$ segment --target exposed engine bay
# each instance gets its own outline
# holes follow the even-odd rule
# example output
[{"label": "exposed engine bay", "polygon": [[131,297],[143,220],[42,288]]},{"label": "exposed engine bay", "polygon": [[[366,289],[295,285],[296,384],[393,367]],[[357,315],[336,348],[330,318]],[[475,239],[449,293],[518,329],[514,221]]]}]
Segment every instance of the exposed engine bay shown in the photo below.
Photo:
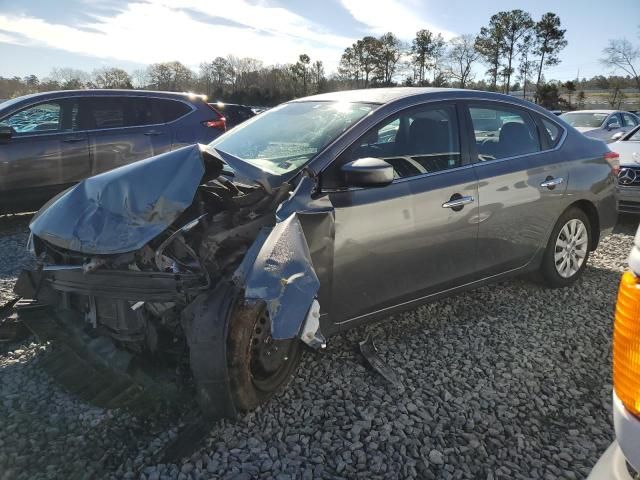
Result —
[{"label": "exposed engine bay", "polygon": [[[194,380],[202,404],[216,403],[209,411],[215,415],[232,416],[235,412],[233,400],[217,387],[230,382],[224,364],[228,315],[253,308],[259,302],[266,305],[259,343],[278,345],[278,341],[301,339],[314,348],[324,346],[324,339],[319,331],[318,280],[315,275],[303,231],[295,214],[276,224],[276,210],[290,195],[290,184],[285,182],[277,188],[258,183],[250,184],[222,175],[223,164],[196,146],[165,154],[167,168],[190,169],[201,176],[194,192],[176,189],[172,198],[163,197],[160,188],[154,198],[123,195],[120,178],[102,180],[100,196],[95,197],[92,183],[103,175],[86,180],[74,188],[83,190],[64,193],[32,221],[32,246],[38,260],[38,269],[23,272],[16,286],[16,292],[26,298],[36,299],[68,334],[83,342],[82,351],[126,375],[140,369],[176,384],[184,385]],[[73,218],[90,219],[67,229],[69,235],[55,232],[60,222],[55,218],[56,208],[65,212],[65,204],[74,194],[80,196],[85,205]],[[104,211],[111,190],[121,203]],[[205,371],[193,362],[214,362],[214,368]],[[163,213],[145,211],[148,201],[153,200],[153,210],[162,205]],[[133,173],[126,178],[145,175],[145,165]],[[145,237],[152,237],[139,248],[126,252],[133,245],[138,246]],[[39,322],[25,322],[37,333]],[[66,208],[79,208],[77,197]],[[208,358],[197,358],[198,352],[207,351]],[[130,234],[138,228],[141,233],[136,237]],[[122,222],[113,221],[116,216],[125,217]],[[202,164],[201,173],[194,162]],[[225,394],[227,399],[212,398]]]}]

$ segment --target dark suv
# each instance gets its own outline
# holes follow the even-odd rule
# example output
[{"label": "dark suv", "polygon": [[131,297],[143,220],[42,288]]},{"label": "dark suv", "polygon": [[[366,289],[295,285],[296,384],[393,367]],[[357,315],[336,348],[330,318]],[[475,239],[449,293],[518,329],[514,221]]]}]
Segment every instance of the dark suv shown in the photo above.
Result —
[{"label": "dark suv", "polygon": [[224,118],[199,96],[179,93],[125,90],[79,90],[75,91],[60,91],[24,96],[0,104],[0,213],[16,212],[37,209],[50,198],[80,180],[122,165],[195,143],[209,143],[226,130]]}]

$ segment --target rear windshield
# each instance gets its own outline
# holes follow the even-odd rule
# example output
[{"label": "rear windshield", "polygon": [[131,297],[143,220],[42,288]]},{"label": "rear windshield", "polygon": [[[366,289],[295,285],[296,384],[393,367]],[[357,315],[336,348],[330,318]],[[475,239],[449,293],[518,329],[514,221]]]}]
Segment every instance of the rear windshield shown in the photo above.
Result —
[{"label": "rear windshield", "polygon": [[246,161],[263,170],[276,175],[281,175],[299,168],[305,164],[317,153],[355,123],[370,112],[376,106],[368,104],[333,102],[298,102],[286,104],[268,111],[244,123],[215,140],[210,145],[217,149]]},{"label": "rear windshield", "polygon": [[574,127],[585,127],[596,128],[600,127],[608,116],[608,113],[588,113],[582,112],[580,113],[566,113],[561,115],[561,118]]}]

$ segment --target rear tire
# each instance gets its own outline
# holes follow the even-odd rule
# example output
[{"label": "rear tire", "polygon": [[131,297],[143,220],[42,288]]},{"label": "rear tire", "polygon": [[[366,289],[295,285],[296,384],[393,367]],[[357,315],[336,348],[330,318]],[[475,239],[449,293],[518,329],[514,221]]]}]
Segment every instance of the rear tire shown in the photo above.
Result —
[{"label": "rear tire", "polygon": [[236,304],[230,317],[227,341],[227,356],[230,386],[234,404],[238,410],[246,412],[254,409],[265,402],[277,391],[288,382],[298,367],[301,356],[301,341],[297,338],[286,340],[274,340],[271,336],[271,324],[268,310],[264,302],[248,305],[241,301]]},{"label": "rear tire", "polygon": [[572,285],[582,274],[587,264],[592,243],[591,225],[587,216],[582,210],[576,207],[570,207],[561,215],[553,229],[540,268],[540,272],[546,285],[552,288],[558,288]]}]

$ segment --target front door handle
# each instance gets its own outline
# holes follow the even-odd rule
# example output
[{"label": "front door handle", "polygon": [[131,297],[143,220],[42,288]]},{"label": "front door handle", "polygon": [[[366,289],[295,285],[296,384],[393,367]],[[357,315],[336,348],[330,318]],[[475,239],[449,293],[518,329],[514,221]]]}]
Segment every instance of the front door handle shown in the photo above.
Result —
[{"label": "front door handle", "polygon": [[565,180],[561,177],[555,178],[549,176],[540,185],[541,188],[547,188],[550,190],[552,190],[557,186],[563,183],[564,181]]},{"label": "front door handle", "polygon": [[460,211],[466,205],[475,201],[475,198],[472,196],[463,196],[459,194],[453,194],[449,201],[443,203],[441,208],[450,208],[455,211]]},{"label": "front door handle", "polygon": [[83,137],[71,137],[61,140],[65,143],[75,143],[80,142],[85,140],[85,138]]},{"label": "front door handle", "polygon": [[145,136],[155,136],[162,135],[163,132],[154,130],[150,130],[150,131],[143,132]]}]

